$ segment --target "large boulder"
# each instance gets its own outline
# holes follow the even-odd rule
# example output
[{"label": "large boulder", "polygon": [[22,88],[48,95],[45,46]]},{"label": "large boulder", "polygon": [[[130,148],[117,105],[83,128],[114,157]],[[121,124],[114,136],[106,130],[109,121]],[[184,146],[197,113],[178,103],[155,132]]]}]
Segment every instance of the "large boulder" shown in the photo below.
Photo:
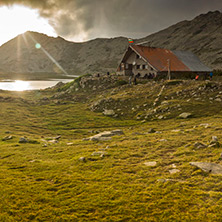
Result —
[{"label": "large boulder", "polygon": [[190,162],[190,165],[195,166],[199,168],[205,172],[215,174],[222,175],[222,166],[218,164],[214,163],[206,162]]}]

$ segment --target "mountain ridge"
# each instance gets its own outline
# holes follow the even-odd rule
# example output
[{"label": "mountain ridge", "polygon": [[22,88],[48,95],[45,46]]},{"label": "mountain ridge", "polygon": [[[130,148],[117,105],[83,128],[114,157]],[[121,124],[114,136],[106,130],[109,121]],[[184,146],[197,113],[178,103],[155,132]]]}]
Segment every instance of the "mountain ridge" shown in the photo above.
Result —
[{"label": "mountain ridge", "polygon": [[[1,72],[12,73],[42,73],[65,73],[79,75],[87,73],[114,72],[124,52],[128,46],[128,39],[124,37],[106,38],[99,38],[80,43],[68,41],[59,36],[55,38],[39,33],[29,31],[14,38],[0,47],[0,68]],[[154,47],[167,48],[173,50],[183,50],[190,51],[197,55],[206,65],[213,69],[222,69],[222,40],[222,13],[218,11],[198,15],[194,19],[189,21],[185,20],[177,23],[167,28],[143,38],[136,39],[134,43],[147,42],[143,45],[148,45]],[[39,49],[35,47],[36,42],[42,46]]]}]

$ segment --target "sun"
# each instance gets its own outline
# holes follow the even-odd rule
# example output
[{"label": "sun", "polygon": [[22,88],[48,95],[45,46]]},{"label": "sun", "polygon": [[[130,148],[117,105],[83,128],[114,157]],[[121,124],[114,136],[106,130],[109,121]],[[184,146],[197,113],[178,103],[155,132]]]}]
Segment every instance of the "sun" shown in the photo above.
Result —
[{"label": "sun", "polygon": [[50,36],[54,36],[55,37],[57,36],[53,28],[49,23],[47,19],[40,17],[38,10],[33,9],[18,5],[14,5],[10,7],[8,7],[4,6],[0,8],[0,45],[1,45],[6,42],[20,34],[21,34],[27,31],[34,31],[46,34]]}]

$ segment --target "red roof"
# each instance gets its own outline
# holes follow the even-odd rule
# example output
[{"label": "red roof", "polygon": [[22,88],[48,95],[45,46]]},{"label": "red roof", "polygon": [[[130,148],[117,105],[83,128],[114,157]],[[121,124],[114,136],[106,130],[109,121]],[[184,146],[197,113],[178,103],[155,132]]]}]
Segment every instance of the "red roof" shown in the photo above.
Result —
[{"label": "red roof", "polygon": [[146,60],[149,64],[159,71],[168,71],[168,63],[170,63],[170,70],[173,71],[191,71],[182,61],[178,59],[178,58],[172,51],[167,49],[155,48],[138,45],[131,45],[130,47]]}]

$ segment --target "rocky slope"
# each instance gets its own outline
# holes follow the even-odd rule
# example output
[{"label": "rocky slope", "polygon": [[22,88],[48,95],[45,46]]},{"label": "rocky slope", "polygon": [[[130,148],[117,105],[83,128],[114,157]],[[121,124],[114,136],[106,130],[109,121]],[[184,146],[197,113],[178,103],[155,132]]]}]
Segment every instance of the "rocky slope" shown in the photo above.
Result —
[{"label": "rocky slope", "polygon": [[213,12],[209,12],[206,14],[202,14],[190,21],[183,21],[176,24],[166,29],[139,40],[139,42],[146,42],[145,46],[146,45],[156,47],[160,47],[167,48],[173,50],[184,50],[191,51],[197,55],[205,64],[214,69],[222,69],[222,14],[218,11]]},{"label": "rocky slope", "polygon": [[[49,37],[43,34],[32,32],[27,32],[11,40],[0,47],[0,72],[23,73],[58,73],[79,74],[113,71],[115,71],[117,65],[128,45],[127,38],[120,37],[109,39],[97,39],[82,43],[76,43],[67,41],[60,37],[56,38]],[[136,40],[136,43],[146,42],[147,45],[172,49],[183,50],[188,50],[194,52],[207,65],[214,69],[222,69],[222,37],[222,13],[218,11],[200,15],[191,21],[183,21],[157,33],[141,39]],[[36,43],[41,43],[41,50],[35,47]]]}]

